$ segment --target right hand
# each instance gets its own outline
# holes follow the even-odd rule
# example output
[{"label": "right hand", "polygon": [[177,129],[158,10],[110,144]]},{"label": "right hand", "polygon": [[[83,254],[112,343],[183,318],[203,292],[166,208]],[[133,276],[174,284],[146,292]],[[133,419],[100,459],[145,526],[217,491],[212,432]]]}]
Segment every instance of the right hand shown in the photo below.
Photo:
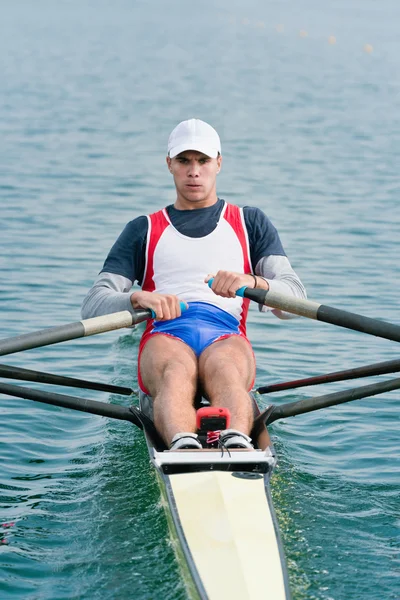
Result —
[{"label": "right hand", "polygon": [[178,297],[174,295],[159,294],[155,292],[137,291],[132,294],[130,298],[131,299],[131,303],[134,309],[141,308],[150,308],[155,312],[157,321],[165,321],[177,318],[181,316],[181,312],[180,301]]}]

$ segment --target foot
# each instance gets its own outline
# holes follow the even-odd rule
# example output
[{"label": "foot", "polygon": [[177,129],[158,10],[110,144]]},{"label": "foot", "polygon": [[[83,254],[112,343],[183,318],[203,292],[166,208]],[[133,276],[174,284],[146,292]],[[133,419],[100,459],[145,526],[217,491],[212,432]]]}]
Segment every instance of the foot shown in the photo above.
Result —
[{"label": "foot", "polygon": [[183,433],[178,433],[174,436],[170,445],[170,450],[191,449],[201,449],[203,448],[200,442],[197,434],[189,432],[181,432]]},{"label": "foot", "polygon": [[232,429],[222,430],[220,436],[220,442],[221,446],[231,449],[236,448],[241,448],[254,449],[252,442],[250,437],[243,433],[237,430]]}]

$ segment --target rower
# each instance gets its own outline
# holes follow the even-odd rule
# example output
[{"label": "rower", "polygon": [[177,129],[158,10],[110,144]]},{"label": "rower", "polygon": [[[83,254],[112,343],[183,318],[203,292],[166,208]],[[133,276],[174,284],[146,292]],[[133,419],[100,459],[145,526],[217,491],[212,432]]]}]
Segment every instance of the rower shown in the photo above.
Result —
[{"label": "rower", "polygon": [[[174,181],[176,196],[174,203],[152,214],[137,217],[128,223],[111,249],[98,276],[83,302],[82,317],[87,318],[119,311],[150,307],[157,317],[148,323],[139,344],[138,378],[141,391],[152,398],[155,425],[167,445],[174,449],[185,448],[202,449],[202,444],[196,432],[196,415],[195,400],[199,385],[213,407],[224,407],[230,411],[231,426],[221,432],[221,442],[227,447],[252,448],[250,433],[253,421],[252,402],[248,392],[253,386],[256,368],[254,354],[246,334],[246,321],[249,301],[235,294],[243,286],[271,290],[300,298],[306,297],[303,285],[291,266],[283,248],[277,231],[265,214],[258,208],[230,204],[217,196],[216,181],[222,166],[221,142],[218,134],[209,124],[197,119],[189,119],[178,124],[169,136],[166,163]],[[288,314],[274,308],[273,313],[280,318],[287,318]],[[185,302],[187,310],[181,312],[180,302]],[[211,289],[206,283],[213,277]],[[142,289],[132,288],[136,282]]]}]

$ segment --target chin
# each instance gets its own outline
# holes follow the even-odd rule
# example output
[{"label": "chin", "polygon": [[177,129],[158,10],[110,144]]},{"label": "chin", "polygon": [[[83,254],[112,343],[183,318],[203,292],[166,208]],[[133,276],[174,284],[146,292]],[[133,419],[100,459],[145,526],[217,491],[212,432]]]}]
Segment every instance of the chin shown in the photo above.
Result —
[{"label": "chin", "polygon": [[192,191],[194,192],[185,193],[184,196],[188,201],[200,201],[204,200],[207,196],[204,192],[205,191]]}]

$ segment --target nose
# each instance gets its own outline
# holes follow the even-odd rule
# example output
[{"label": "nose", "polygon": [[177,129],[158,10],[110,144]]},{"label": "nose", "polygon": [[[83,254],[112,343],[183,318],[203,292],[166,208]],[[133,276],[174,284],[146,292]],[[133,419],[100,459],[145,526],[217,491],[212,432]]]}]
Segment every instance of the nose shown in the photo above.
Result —
[{"label": "nose", "polygon": [[200,165],[196,162],[198,161],[190,161],[189,165],[188,172],[189,177],[199,177]]}]

